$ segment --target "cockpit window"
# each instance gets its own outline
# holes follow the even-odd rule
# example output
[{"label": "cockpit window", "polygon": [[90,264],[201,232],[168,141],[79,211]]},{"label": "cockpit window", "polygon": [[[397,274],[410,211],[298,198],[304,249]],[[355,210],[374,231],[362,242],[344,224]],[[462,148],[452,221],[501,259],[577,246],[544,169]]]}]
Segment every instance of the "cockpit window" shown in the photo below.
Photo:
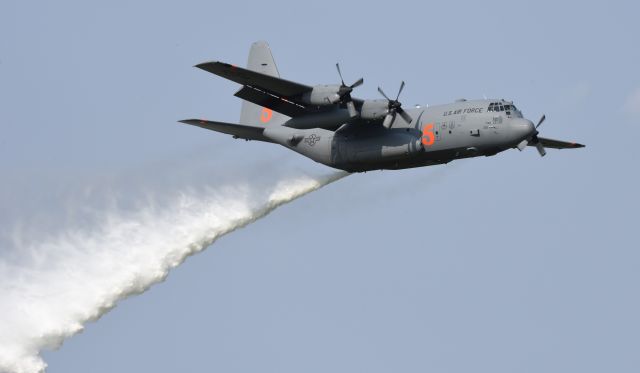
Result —
[{"label": "cockpit window", "polygon": [[489,104],[489,108],[486,110],[489,112],[493,112],[512,111],[517,112],[518,110],[515,105],[511,104],[505,104],[498,102],[494,102]]},{"label": "cockpit window", "polygon": [[518,111],[518,110],[515,105],[498,102],[494,102],[490,103],[488,108],[487,111],[491,112],[512,111]]}]

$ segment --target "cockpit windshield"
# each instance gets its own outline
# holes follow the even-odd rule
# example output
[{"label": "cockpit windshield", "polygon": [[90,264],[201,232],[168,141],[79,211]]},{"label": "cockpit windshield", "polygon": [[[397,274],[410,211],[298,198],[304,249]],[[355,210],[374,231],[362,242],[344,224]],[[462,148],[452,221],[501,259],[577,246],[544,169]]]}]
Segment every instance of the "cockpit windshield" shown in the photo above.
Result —
[{"label": "cockpit windshield", "polygon": [[507,115],[512,115],[513,112],[516,116],[519,112],[519,111],[516,107],[516,106],[511,103],[509,103],[502,101],[504,102],[496,102],[490,103],[489,107],[487,111],[490,112],[506,112]]}]

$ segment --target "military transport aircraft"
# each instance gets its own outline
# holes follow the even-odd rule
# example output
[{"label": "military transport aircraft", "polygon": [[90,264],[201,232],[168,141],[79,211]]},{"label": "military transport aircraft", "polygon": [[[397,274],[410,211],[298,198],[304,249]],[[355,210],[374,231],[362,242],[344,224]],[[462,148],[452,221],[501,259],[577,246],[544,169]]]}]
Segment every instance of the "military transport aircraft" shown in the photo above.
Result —
[{"label": "military transport aircraft", "polygon": [[181,122],[245,139],[276,143],[328,166],[351,172],[359,172],[382,169],[399,169],[447,163],[456,159],[480,156],[491,156],[514,147],[521,151],[528,146],[536,147],[541,157],[546,154],[545,148],[581,148],[585,145],[539,137],[538,129],[545,118],[544,114],[536,125],[524,117],[512,102],[501,99],[468,100],[460,99],[451,104],[404,109],[399,100],[404,85],[403,81],[394,99],[389,98],[382,89],[377,88],[383,99],[363,100],[351,96],[352,90],[364,83],[362,78],[350,85],[345,84],[338,64],[336,64],[341,84],[309,86],[280,78],[268,44],[264,42],[256,42],[251,46],[247,69],[221,62],[204,62],[196,67],[243,85],[234,95],[244,100],[239,124],[235,124],[197,119],[182,120]]}]

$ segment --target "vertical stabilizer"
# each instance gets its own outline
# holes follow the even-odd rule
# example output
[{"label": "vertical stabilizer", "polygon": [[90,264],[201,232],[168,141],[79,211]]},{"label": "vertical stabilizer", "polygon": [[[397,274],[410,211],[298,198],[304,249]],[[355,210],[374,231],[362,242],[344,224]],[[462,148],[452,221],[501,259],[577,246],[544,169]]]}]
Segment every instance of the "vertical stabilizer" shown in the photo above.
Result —
[{"label": "vertical stabilizer", "polygon": [[[240,123],[245,125],[256,126],[268,126],[281,125],[289,119],[287,116],[257,105],[247,101],[243,101],[241,110]],[[278,77],[280,76],[267,41],[259,41],[252,44],[249,54],[247,69],[262,73],[268,75]]]}]

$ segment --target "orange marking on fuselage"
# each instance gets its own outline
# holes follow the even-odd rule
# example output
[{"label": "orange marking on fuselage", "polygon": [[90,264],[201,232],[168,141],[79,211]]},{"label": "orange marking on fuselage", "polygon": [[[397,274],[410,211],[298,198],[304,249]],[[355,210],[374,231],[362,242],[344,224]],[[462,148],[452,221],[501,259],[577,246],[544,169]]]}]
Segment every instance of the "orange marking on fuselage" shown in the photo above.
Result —
[{"label": "orange marking on fuselage", "polygon": [[273,113],[272,109],[264,108],[263,107],[260,118],[261,122],[266,123],[270,121],[272,117]]},{"label": "orange marking on fuselage", "polygon": [[422,133],[423,133],[421,140],[422,144],[426,146],[430,146],[434,144],[435,138],[433,131],[434,124],[433,123],[429,123],[424,126],[423,129]]}]

